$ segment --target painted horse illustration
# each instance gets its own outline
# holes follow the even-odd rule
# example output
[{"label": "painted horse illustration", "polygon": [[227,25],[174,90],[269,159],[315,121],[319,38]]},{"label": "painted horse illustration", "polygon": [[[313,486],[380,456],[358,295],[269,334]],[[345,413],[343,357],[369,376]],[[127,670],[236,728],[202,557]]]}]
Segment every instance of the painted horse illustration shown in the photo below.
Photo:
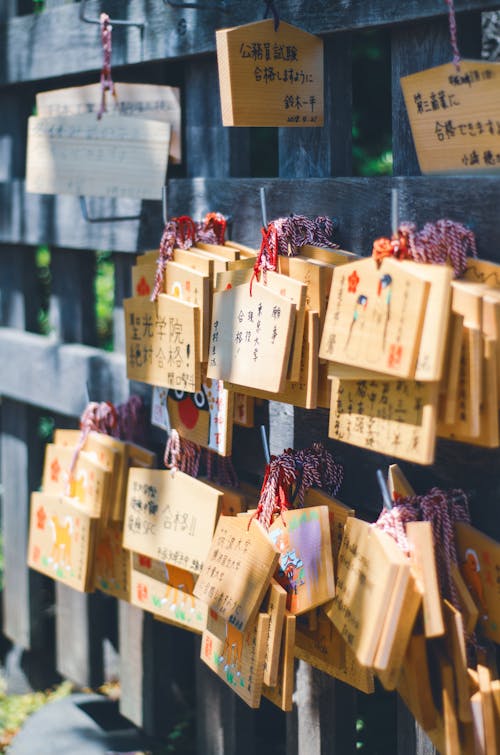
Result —
[{"label": "painted horse illustration", "polygon": [[71,550],[73,530],[73,520],[70,516],[66,516],[62,525],[57,515],[50,516],[50,525],[53,541],[53,545],[50,560],[54,562],[55,569],[59,566],[68,570],[71,568]]}]

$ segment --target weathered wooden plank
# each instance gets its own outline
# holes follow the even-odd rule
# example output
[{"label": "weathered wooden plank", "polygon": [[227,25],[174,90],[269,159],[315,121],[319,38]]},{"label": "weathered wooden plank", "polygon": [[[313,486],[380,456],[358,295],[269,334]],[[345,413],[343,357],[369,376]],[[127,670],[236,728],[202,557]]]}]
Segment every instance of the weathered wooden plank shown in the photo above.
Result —
[{"label": "weathered wooden plank", "polygon": [[414,718],[399,696],[397,698],[397,729],[398,755],[408,755],[408,753],[415,753],[415,755],[437,755],[436,749],[421,727],[416,723]]},{"label": "weathered wooden plank", "polygon": [[500,229],[484,198],[487,197],[494,207],[500,199],[500,184],[494,176],[486,178],[457,177],[359,178],[316,179],[287,181],[279,179],[234,179],[226,181],[213,181],[209,179],[179,179],[169,183],[169,207],[173,214],[187,207],[196,206],[200,213],[215,203],[222,212],[232,212],[234,221],[233,236],[255,246],[260,241],[260,211],[259,186],[266,186],[267,192],[268,217],[274,217],[294,213],[335,215],[341,220],[337,239],[343,247],[364,254],[371,254],[373,240],[381,235],[390,233],[390,216],[391,186],[398,187],[400,197],[400,219],[416,222],[418,226],[441,217],[450,217],[474,228],[480,256],[497,260],[500,246]]},{"label": "weathered wooden plank", "polygon": [[[250,142],[250,130],[246,128],[223,128],[219,100],[218,68],[215,56],[208,56],[186,62],[185,71],[185,141],[186,151],[185,158],[187,176],[209,175],[215,178],[249,175],[250,170],[249,148]],[[188,208],[187,212],[197,219],[200,214],[196,208]],[[214,212],[220,208],[213,206]]]},{"label": "weathered wooden plank", "polygon": [[[125,327],[123,303],[124,299],[131,296],[131,270],[135,260],[131,255],[123,254],[113,254],[114,270],[114,297],[113,320],[113,337],[114,351],[122,353],[125,351]],[[159,244],[159,236],[158,238],[157,247]]]},{"label": "weathered wooden plank", "polygon": [[46,637],[44,624],[50,592],[47,579],[27,569],[26,556],[28,539],[30,491],[39,487],[42,462],[41,444],[36,432],[38,416],[36,411],[16,402],[3,400],[1,418],[1,477],[3,489],[2,500],[2,528],[6,535],[3,539],[4,563],[3,614],[3,633],[23,649],[40,648]]},{"label": "weathered wooden plank", "polygon": [[120,682],[121,686],[120,713],[151,736],[164,736],[172,730],[174,724],[184,719],[189,713],[185,696],[185,684],[191,683],[194,675],[192,644],[194,639],[191,634],[157,621],[152,615],[124,602],[119,601]]},{"label": "weathered wooden plank", "polygon": [[346,176],[352,173],[352,90],[351,83],[352,75],[351,34],[337,34],[325,41],[325,120],[323,128],[279,128],[279,151],[280,173],[282,177],[318,178],[339,175]]},{"label": "weathered wooden plank", "polygon": [[[156,60],[180,58],[215,51],[214,29],[259,20],[263,10],[250,0],[229,4],[226,13],[216,9],[200,12],[194,9],[178,9],[170,7],[161,0],[109,0],[106,7],[111,18],[148,21],[143,33],[136,27],[115,27],[113,41],[113,66]],[[78,20],[78,4],[71,4],[30,16],[13,18],[0,28],[0,49],[5,48],[6,65],[0,69],[0,84],[59,76],[74,72],[100,70],[101,58],[98,27]],[[432,0],[374,0],[369,3],[350,0],[334,5],[325,2],[318,4],[305,3],[301,0],[282,0],[278,9],[283,18],[300,26],[311,32],[325,35],[342,31],[395,24],[415,19],[433,18],[445,15],[447,7]],[[498,0],[455,0],[457,12],[469,10],[491,10],[499,7]],[[89,5],[88,14],[95,18],[101,10],[100,4],[94,0]],[[48,38],[52,41],[49,48],[45,42]]]},{"label": "weathered wooden plank", "polygon": [[[452,59],[449,28],[447,18],[442,18],[427,22],[415,23],[393,28],[391,34],[392,94],[393,150],[393,174],[398,175],[419,175],[420,171],[414,146],[405,105],[400,84],[401,77],[448,62]],[[458,20],[460,50],[463,57],[481,57],[481,23],[480,14],[465,13]]]},{"label": "weathered wooden plank", "polygon": [[0,249],[0,324],[36,331],[38,327],[38,311],[40,300],[35,272],[35,249],[22,246],[8,246]]},{"label": "weathered wooden plank", "polygon": [[51,290],[49,312],[49,321],[51,333],[60,341],[81,343],[89,345],[95,345],[96,339],[95,296],[94,289],[95,267],[94,256],[88,253],[71,250],[54,249],[51,254]]},{"label": "weathered wooden plank", "polygon": [[104,669],[103,642],[109,621],[111,621],[115,602],[100,593],[82,594],[57,581],[56,586],[56,649],[57,669],[60,674],[81,686],[96,688],[105,682]]},{"label": "weathered wooden plank", "polygon": [[0,395],[67,415],[80,416],[87,402],[86,383],[90,384],[93,400],[109,400],[117,404],[127,399],[128,385],[125,375],[125,361],[122,355],[107,353],[97,349],[76,344],[61,344],[50,338],[6,328],[0,328],[0,352],[2,356],[2,363],[12,368],[0,370]]},{"label": "weathered wooden plank", "polygon": [[0,183],[0,240],[14,244],[23,243],[32,245],[43,244],[64,248],[83,249],[103,249],[130,252],[151,248],[158,244],[158,238],[162,228],[160,203],[127,199],[114,200],[101,198],[88,200],[90,216],[109,217],[124,215],[135,216],[141,212],[141,204],[144,209],[143,220],[97,223],[89,223],[83,218],[78,197],[66,195],[53,196],[24,193],[22,182]]},{"label": "weathered wooden plank", "polygon": [[[215,208],[233,216],[233,238],[255,246],[260,243],[260,208],[259,187],[266,187],[269,218],[294,212],[312,215],[323,214],[339,217],[340,223],[337,239],[344,247],[365,254],[371,253],[373,239],[390,232],[391,186],[398,187],[400,196],[400,219],[414,221],[419,226],[442,217],[450,217],[473,228],[476,234],[480,256],[497,260],[500,247],[500,228],[485,196],[494,207],[500,201],[500,183],[495,176],[473,177],[418,177],[339,178],[299,179],[212,179],[208,178],[172,179],[168,185],[168,214],[173,216],[191,211],[196,218]],[[9,191],[15,191],[16,184],[9,183],[0,184],[0,242],[33,244],[46,243],[69,248],[104,248],[112,251],[135,252],[139,249],[139,235],[118,227],[128,223],[116,224],[109,230],[79,225],[77,203],[70,204],[69,219],[59,231],[56,218],[44,232],[36,225],[41,216],[39,196],[33,194],[26,202],[25,226],[21,225],[16,210],[9,212],[3,202],[9,205]],[[160,203],[157,207],[157,224],[147,243],[141,237],[140,249],[156,248],[161,227]],[[54,201],[58,216],[69,197],[59,197]]]},{"label": "weathered wooden plank", "polygon": [[241,755],[250,755],[256,752],[254,733],[256,718],[256,712],[244,704],[205,664],[200,662],[200,640],[198,637],[195,641],[195,649],[197,729],[197,753],[205,755],[220,755],[224,753],[237,753]]}]

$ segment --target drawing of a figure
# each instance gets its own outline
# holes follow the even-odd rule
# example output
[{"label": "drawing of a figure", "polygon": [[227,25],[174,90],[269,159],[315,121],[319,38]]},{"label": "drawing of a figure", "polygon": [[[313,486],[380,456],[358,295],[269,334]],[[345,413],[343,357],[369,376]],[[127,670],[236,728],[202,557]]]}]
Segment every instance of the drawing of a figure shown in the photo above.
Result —
[{"label": "drawing of a figure", "polygon": [[484,596],[483,586],[481,576],[481,565],[476,551],[470,548],[465,551],[465,560],[461,565],[461,570],[464,580],[474,599],[481,611],[484,620],[488,617],[488,611]]},{"label": "drawing of a figure", "polygon": [[[360,336],[364,329],[366,317],[366,312],[368,304],[368,297],[361,293],[357,298],[354,306],[353,315],[348,334],[345,346],[346,355],[351,359],[356,358],[359,352],[360,340]],[[357,337],[352,341],[354,335]]]},{"label": "drawing of a figure", "polygon": [[192,594],[194,590],[195,580],[193,574],[183,569],[170,565],[165,564],[164,566],[167,583],[164,597],[160,601],[161,604],[171,603],[170,608],[174,612],[179,608],[175,601],[179,591],[185,594],[185,600],[182,600],[181,609],[185,604],[189,602],[191,606],[191,612],[195,611],[195,599]]},{"label": "drawing of a figure", "polygon": [[237,678],[241,676],[241,667],[244,639],[243,633],[231,624],[226,621],[225,628],[225,640],[222,655],[218,657],[219,663],[224,663],[224,671],[227,673],[236,673]]},{"label": "drawing of a figure", "polygon": [[166,403],[169,417],[170,426],[178,430],[181,436],[191,439],[188,434],[192,434],[192,438],[194,442],[196,437],[205,439],[205,444],[208,444],[210,437],[210,424],[211,420],[209,404],[204,386],[203,385],[201,391],[194,393],[188,393],[183,391],[173,390],[168,390]]},{"label": "drawing of a figure", "polygon": [[388,328],[390,322],[391,312],[392,286],[392,276],[385,274],[378,280],[377,294],[375,300],[375,304],[370,314],[373,324],[373,329],[371,332],[376,334],[375,338],[371,337],[366,353],[368,361],[375,362],[379,360],[386,347]]},{"label": "drawing of a figure", "polygon": [[54,563],[54,569],[60,568],[70,570],[71,566],[71,549],[73,530],[73,522],[71,517],[66,516],[62,525],[57,515],[50,516],[50,526],[53,542],[50,560],[48,561]]}]

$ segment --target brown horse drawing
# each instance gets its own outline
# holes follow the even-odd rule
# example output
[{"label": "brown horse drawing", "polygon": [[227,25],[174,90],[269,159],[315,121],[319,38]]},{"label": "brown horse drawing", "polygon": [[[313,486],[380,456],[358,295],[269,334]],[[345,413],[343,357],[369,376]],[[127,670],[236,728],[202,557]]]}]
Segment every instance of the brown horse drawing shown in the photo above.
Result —
[{"label": "brown horse drawing", "polygon": [[54,563],[55,567],[60,566],[69,570],[71,566],[71,549],[73,529],[73,522],[71,517],[67,516],[64,520],[64,524],[61,524],[58,516],[52,514],[50,521],[53,543],[51,557]]},{"label": "brown horse drawing", "polygon": [[185,593],[185,598],[189,600],[194,611],[195,605],[195,600],[193,596],[194,586],[195,582],[193,574],[185,570],[178,567],[165,564],[165,573],[167,581],[165,595],[161,603],[168,603],[175,601],[176,595],[175,590]]}]

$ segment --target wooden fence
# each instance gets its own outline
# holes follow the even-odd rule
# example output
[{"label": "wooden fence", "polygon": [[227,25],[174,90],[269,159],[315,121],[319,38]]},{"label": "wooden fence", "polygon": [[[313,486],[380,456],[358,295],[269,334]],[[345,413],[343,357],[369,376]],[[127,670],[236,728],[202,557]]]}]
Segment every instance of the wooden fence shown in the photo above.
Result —
[{"label": "wooden fence", "polygon": [[[97,686],[104,678],[103,639],[108,638],[120,649],[121,713],[150,733],[164,734],[188,706],[194,708],[199,753],[265,752],[354,754],[356,709],[370,707],[353,690],[302,663],[298,663],[294,713],[283,714],[267,706],[253,713],[198,662],[199,640],[157,621],[135,608],[98,594],[82,595],[26,569],[29,492],[39,486],[43,449],[37,431],[41,416],[52,415],[59,426],[72,426],[86,404],[86,382],[93,400],[124,401],[130,389],[125,377],[123,298],[129,294],[133,253],[157,246],[162,227],[160,202],[94,200],[91,210],[101,215],[143,212],[141,221],[91,224],[82,219],[77,197],[31,195],[24,192],[26,128],[37,90],[95,82],[101,65],[99,27],[79,21],[79,3],[46,0],[43,13],[33,14],[28,0],[1,0],[0,13],[0,379],[1,410],[0,445],[5,583],[3,594],[3,633],[28,653],[34,683],[46,683],[55,670],[82,685]],[[399,84],[399,77],[451,59],[445,0],[346,0],[342,2],[278,0],[281,17],[325,38],[326,61],[326,116],[324,129],[277,129],[278,176],[264,179],[250,177],[255,134],[249,129],[223,129],[220,119],[214,29],[260,19],[264,4],[249,0],[206,0],[218,9],[179,9],[158,0],[110,0],[104,5],[92,0],[87,9],[94,17],[103,9],[113,17],[147,22],[144,29],[115,27],[112,59],[117,78],[182,86],[184,161],[168,181],[168,214],[198,216],[215,209],[232,215],[235,238],[256,246],[260,227],[259,187],[266,186],[270,219],[291,211],[339,217],[339,239],[344,248],[367,254],[374,238],[389,231],[391,186],[399,187],[400,217],[420,223],[446,216],[474,227],[481,257],[500,260],[500,180],[496,177],[420,178]],[[394,178],[351,178],[352,37],[362,29],[390,26],[391,46]],[[423,485],[461,485],[473,493],[472,522],[499,540],[497,453],[440,442],[435,466],[429,469],[411,468],[410,475]],[[271,402],[263,420],[269,423],[271,452],[326,439],[327,420],[325,411],[307,411]],[[94,298],[95,249],[111,250],[115,269],[114,354],[97,350]],[[348,467],[342,498],[359,508],[376,512],[379,500],[374,471],[381,461],[378,455],[337,445],[332,450]],[[393,731],[394,753],[431,753],[433,749],[404,707],[393,698],[385,725]],[[499,7],[493,0],[455,0],[463,57],[481,56],[481,12]],[[50,336],[38,335],[39,290],[34,253],[41,243],[51,249]],[[263,466],[257,434],[241,428],[235,438],[235,459],[242,474],[258,479]],[[195,678],[196,700],[186,699]]]}]

